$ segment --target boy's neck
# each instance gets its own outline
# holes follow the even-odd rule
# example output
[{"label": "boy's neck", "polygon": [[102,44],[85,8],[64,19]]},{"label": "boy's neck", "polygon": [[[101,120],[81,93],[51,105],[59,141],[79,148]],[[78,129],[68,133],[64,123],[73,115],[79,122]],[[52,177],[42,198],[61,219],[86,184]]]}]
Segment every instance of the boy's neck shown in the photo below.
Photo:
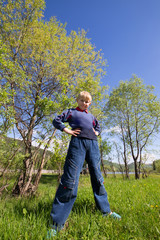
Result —
[{"label": "boy's neck", "polygon": [[88,113],[88,109],[82,110],[79,106],[75,109],[79,111]]}]

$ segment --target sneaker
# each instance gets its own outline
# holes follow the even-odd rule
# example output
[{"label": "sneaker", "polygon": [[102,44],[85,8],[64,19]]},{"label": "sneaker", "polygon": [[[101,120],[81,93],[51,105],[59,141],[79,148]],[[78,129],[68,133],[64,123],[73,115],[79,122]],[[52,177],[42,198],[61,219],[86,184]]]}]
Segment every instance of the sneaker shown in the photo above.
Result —
[{"label": "sneaker", "polygon": [[57,230],[55,229],[50,229],[47,231],[47,235],[46,239],[51,239],[57,235]]},{"label": "sneaker", "polygon": [[110,217],[118,220],[121,220],[121,216],[118,214],[114,212],[110,213],[112,214],[109,214]]}]

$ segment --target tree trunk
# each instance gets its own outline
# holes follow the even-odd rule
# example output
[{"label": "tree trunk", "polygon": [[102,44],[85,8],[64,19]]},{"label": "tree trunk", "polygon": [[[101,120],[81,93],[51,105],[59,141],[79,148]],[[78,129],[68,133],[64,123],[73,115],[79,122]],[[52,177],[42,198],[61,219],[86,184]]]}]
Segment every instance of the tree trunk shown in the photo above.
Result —
[{"label": "tree trunk", "polygon": [[124,134],[122,122],[121,124],[122,137],[123,145],[123,159],[125,167],[125,174],[127,179],[129,179],[129,170],[127,160],[127,155],[126,150],[127,152],[126,147],[126,142]]},{"label": "tree trunk", "polygon": [[138,165],[138,169],[139,175],[139,177],[141,172],[142,158],[142,148],[140,148],[140,160]]},{"label": "tree trunk", "polygon": [[35,192],[37,190],[38,186],[42,173],[43,168],[45,163],[46,152],[48,148],[49,144],[50,146],[51,141],[53,138],[56,132],[56,129],[55,129],[52,134],[52,135],[48,141],[44,149],[41,162],[40,166],[36,175],[36,177],[34,183],[34,187],[33,191]]},{"label": "tree trunk", "polygon": [[107,177],[107,173],[104,165],[103,157],[101,155],[101,162],[103,170],[105,177]]},{"label": "tree trunk", "polygon": [[31,157],[26,157],[24,160],[24,168],[21,172],[17,182],[14,187],[12,191],[13,195],[26,195],[30,194],[30,191],[32,187],[32,182],[31,184],[33,172],[34,168],[32,159],[32,155],[29,156]]},{"label": "tree trunk", "polygon": [[[100,152],[101,162],[103,170],[105,177],[107,177],[107,173],[104,165],[103,156],[103,151],[101,143],[100,146]],[[102,143],[102,138],[101,141]]]},{"label": "tree trunk", "polygon": [[125,175],[127,179],[131,178],[129,176],[129,170],[128,165],[126,159],[124,160],[125,166]]},{"label": "tree trunk", "polygon": [[140,150],[139,148],[139,144],[137,136],[138,136],[138,132],[136,130],[136,146],[137,152],[135,155],[134,150],[134,146],[131,135],[130,126],[128,123],[128,128],[129,142],[131,150],[133,161],[134,159],[135,174],[135,179],[139,179],[138,165],[137,160],[139,156],[139,152]]},{"label": "tree trunk", "polygon": [[134,162],[135,172],[135,179],[139,179],[139,174],[138,169],[137,158],[134,158]]},{"label": "tree trunk", "polygon": [[[42,172],[45,162],[46,151],[47,151],[49,145],[55,134],[56,130],[55,129],[52,135],[48,141],[43,151],[41,162],[34,181],[33,183],[34,162],[32,158],[32,154],[24,160],[24,169],[21,173],[16,184],[13,189],[12,192],[14,195],[22,195],[22,196],[26,195],[30,195],[34,193],[37,190],[38,186],[41,176]],[[31,151],[31,150],[32,149],[28,150]]]}]

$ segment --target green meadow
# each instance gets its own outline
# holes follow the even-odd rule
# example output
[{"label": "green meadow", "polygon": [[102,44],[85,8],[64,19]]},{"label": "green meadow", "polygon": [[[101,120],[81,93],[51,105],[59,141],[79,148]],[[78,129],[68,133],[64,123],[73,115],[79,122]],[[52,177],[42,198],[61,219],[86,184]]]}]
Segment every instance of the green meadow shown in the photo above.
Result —
[{"label": "green meadow", "polygon": [[[100,212],[96,209],[90,183],[89,176],[80,176],[78,195],[72,211],[68,219],[65,229],[60,232],[54,239],[76,240],[80,239],[87,240],[104,240],[108,239],[117,240],[123,239],[127,240],[131,239],[138,240],[160,239],[160,175],[151,175],[145,179],[135,180],[133,175],[130,180],[123,180],[120,175],[115,178],[110,174],[105,180],[105,185],[112,211],[119,213],[122,217],[121,222],[107,217],[103,217]],[[49,225],[50,213],[54,196],[57,186],[57,176],[51,175],[43,175],[36,196],[28,198],[16,198],[12,197],[7,194],[1,196],[0,205],[0,239],[5,240],[37,240],[46,239],[47,229]]]}]

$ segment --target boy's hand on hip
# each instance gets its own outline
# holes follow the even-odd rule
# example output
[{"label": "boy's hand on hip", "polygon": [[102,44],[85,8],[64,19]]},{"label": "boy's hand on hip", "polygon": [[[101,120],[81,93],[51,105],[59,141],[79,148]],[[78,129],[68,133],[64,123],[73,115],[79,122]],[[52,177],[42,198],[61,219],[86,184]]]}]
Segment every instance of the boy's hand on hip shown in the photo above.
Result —
[{"label": "boy's hand on hip", "polygon": [[76,129],[72,130],[67,128],[65,128],[62,130],[68,134],[75,136],[75,137],[80,134],[81,130],[80,129]]},{"label": "boy's hand on hip", "polygon": [[93,130],[96,136],[97,136],[100,134],[96,131],[95,131],[94,127]]}]

